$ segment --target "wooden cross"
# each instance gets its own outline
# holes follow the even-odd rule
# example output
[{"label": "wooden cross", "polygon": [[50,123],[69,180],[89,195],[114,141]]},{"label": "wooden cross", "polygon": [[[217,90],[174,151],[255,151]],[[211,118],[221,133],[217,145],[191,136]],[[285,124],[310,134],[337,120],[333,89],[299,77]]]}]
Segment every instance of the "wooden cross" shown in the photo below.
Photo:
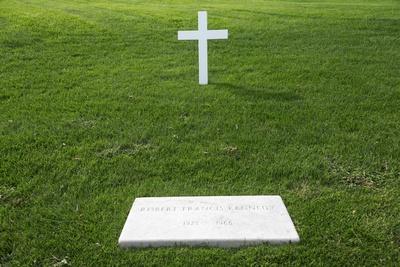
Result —
[{"label": "wooden cross", "polygon": [[199,84],[204,85],[208,84],[208,61],[207,42],[208,40],[223,39],[228,39],[228,30],[207,30],[207,11],[198,11],[198,31],[178,31],[178,40],[198,40],[199,70]]}]

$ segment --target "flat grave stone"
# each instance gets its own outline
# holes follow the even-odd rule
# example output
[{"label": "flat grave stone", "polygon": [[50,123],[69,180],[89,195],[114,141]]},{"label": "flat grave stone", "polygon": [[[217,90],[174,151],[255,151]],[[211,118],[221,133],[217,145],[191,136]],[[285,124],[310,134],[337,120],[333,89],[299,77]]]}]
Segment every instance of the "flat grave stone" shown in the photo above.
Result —
[{"label": "flat grave stone", "polygon": [[274,244],[299,242],[299,237],[293,223],[280,196],[211,196],[209,197],[162,197],[136,198],[131,209],[119,239],[119,246],[124,247],[152,247],[175,246],[201,246],[236,247],[268,243]]}]

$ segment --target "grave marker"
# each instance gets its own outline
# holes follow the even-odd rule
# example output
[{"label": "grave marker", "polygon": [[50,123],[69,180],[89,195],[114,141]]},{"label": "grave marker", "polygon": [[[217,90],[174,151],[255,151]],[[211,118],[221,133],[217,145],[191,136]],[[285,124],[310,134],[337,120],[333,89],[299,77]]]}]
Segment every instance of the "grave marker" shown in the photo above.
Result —
[{"label": "grave marker", "polygon": [[280,196],[214,196],[212,197],[170,197],[148,198],[136,198],[127,219],[119,239],[119,246],[124,247],[153,247],[185,245],[190,246],[202,246],[235,247],[267,243],[273,244],[299,242],[299,237],[283,202]]},{"label": "grave marker", "polygon": [[178,31],[178,40],[198,40],[198,46],[199,68],[199,84],[204,85],[208,84],[208,46],[207,44],[208,40],[224,39],[228,39],[228,30],[208,30],[207,21],[207,11],[198,11],[198,31]]}]

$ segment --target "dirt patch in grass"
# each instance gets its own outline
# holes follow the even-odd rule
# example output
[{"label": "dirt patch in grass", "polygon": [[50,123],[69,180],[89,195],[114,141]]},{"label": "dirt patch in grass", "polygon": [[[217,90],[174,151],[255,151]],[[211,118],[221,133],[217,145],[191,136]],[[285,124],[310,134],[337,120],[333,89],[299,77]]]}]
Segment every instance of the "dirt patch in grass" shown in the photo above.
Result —
[{"label": "dirt patch in grass", "polygon": [[149,144],[135,143],[131,144],[116,144],[110,147],[106,148],[96,154],[100,157],[107,158],[111,158],[120,155],[124,154],[127,155],[132,155],[136,154],[140,152],[147,151],[153,149],[153,146]]}]

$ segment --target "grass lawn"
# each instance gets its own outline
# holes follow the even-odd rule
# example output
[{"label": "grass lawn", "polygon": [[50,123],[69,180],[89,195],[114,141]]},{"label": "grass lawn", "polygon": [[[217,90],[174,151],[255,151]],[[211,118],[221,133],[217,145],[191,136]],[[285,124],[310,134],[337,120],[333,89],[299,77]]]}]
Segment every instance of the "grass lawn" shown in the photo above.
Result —
[{"label": "grass lawn", "polygon": [[[185,266],[284,265],[395,265],[400,263],[400,0],[238,1],[30,0],[0,0],[0,266],[71,264],[75,266],[155,265]],[[266,245],[237,249],[198,248],[172,248],[125,250],[118,248],[117,241],[134,198],[149,196],[253,195],[278,194],[282,196],[301,238],[300,244],[277,246]],[[208,10],[209,29],[229,29],[229,40],[209,41],[209,86],[198,86],[197,42],[177,40],[177,30],[196,30],[198,10]]]}]

